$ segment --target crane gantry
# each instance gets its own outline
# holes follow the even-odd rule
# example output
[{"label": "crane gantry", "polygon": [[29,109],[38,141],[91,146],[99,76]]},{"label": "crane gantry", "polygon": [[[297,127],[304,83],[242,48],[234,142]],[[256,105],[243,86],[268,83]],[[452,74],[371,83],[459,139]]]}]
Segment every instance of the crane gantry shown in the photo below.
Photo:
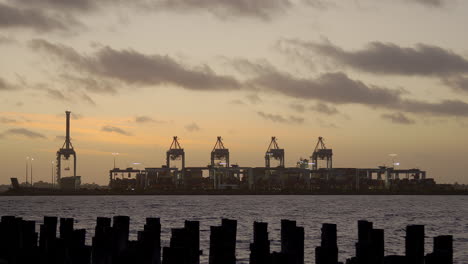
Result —
[{"label": "crane gantry", "polygon": [[311,157],[312,165],[312,169],[317,171],[319,163],[318,165],[319,160],[323,160],[326,161],[326,169],[332,169],[332,159],[333,153],[332,149],[328,149],[325,145],[323,137],[319,137],[316,145]]},{"label": "crane gantry", "polygon": [[273,136],[270,143],[268,148],[265,154],[265,167],[270,168],[270,160],[272,159],[280,161],[278,167],[284,168],[285,164],[285,162],[284,158],[285,154],[284,149],[281,149],[278,144],[275,136]]},{"label": "crane gantry", "polygon": [[[60,186],[61,179],[62,175],[62,160],[64,161],[68,161],[72,155],[73,157],[73,177],[76,177],[76,153],[71,142],[70,133],[70,117],[71,111],[66,111],[66,134],[65,141],[62,147],[57,151],[56,156],[57,163],[56,166],[56,181],[59,186]],[[69,167],[66,167],[65,170],[69,170]]]}]

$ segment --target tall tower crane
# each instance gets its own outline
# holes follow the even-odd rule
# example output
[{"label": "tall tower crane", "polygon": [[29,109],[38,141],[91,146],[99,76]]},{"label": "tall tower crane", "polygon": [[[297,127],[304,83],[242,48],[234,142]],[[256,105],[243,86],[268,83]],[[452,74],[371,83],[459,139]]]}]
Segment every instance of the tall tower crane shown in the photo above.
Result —
[{"label": "tall tower crane", "polygon": [[270,159],[278,160],[279,162],[278,168],[279,167],[284,168],[284,149],[279,148],[279,146],[277,142],[276,137],[273,136],[270,143],[268,148],[265,154],[265,167],[270,168]]},{"label": "tall tower crane", "polygon": [[[73,158],[74,163],[73,170],[73,177],[76,177],[76,153],[71,142],[70,135],[70,116],[71,112],[70,111],[66,111],[66,136],[65,141],[62,147],[58,150],[56,154],[57,160],[56,175],[57,183],[60,187],[61,174],[62,168],[62,160],[69,160],[71,155]],[[65,168],[66,170],[68,169],[69,171],[69,168]]]}]

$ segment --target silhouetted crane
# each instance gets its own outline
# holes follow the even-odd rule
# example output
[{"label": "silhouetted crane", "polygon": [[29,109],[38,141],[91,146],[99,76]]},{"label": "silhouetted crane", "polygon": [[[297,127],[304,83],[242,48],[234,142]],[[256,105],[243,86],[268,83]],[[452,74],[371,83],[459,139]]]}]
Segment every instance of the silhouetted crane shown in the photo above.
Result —
[{"label": "silhouetted crane", "polygon": [[270,159],[272,158],[276,160],[279,160],[279,164],[278,167],[280,167],[284,168],[284,149],[279,148],[279,146],[277,142],[276,137],[273,136],[270,143],[265,155],[265,167],[270,168]]}]

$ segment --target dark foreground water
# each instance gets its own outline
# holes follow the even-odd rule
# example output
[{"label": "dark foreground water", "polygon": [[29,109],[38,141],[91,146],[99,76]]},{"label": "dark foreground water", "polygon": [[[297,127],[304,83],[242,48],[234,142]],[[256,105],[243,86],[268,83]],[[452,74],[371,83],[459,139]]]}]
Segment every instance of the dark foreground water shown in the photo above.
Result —
[{"label": "dark foreground water", "polygon": [[339,260],[343,261],[354,254],[354,245],[357,239],[357,220],[363,219],[375,222],[373,227],[385,229],[386,255],[395,254],[404,254],[404,245],[405,227],[409,224],[426,224],[426,253],[432,251],[432,237],[439,235],[454,235],[455,263],[468,263],[468,196],[82,196],[38,197],[0,197],[0,215],[12,215],[21,216],[25,219],[41,222],[44,215],[75,218],[75,228],[87,228],[87,240],[89,244],[94,231],[95,220],[97,216],[127,215],[131,217],[131,239],[136,239],[136,233],[143,228],[146,217],[161,217],[163,246],[168,244],[170,237],[170,228],[182,227],[185,219],[200,221],[201,246],[203,250],[202,263],[207,263],[209,240],[209,226],[219,225],[223,217],[238,220],[238,232],[237,253],[238,263],[248,263],[249,244],[252,239],[253,221],[265,221],[269,223],[270,238],[272,242],[272,250],[279,250],[280,230],[280,219],[296,220],[299,226],[305,226],[305,237],[306,263],[314,263],[314,249],[320,242],[320,228],[322,223],[337,223],[338,229]]}]

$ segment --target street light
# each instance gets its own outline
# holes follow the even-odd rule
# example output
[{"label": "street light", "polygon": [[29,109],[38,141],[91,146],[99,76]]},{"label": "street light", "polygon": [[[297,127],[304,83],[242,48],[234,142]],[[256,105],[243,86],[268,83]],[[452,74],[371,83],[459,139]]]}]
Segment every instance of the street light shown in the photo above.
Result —
[{"label": "street light", "polygon": [[31,162],[35,159],[31,157],[30,160],[31,160],[30,165],[30,173],[31,183],[31,187],[33,187],[33,162]]},{"label": "street light", "polygon": [[390,154],[388,155],[392,157],[392,166],[393,170],[396,164],[398,167],[399,163],[397,165],[395,162],[395,157],[398,155],[396,154]]},{"label": "street light", "polygon": [[312,169],[315,164],[315,162],[308,162],[308,165],[311,165]]},{"label": "street light", "polygon": [[113,157],[114,165],[114,170],[116,167],[116,156],[120,154],[116,152],[115,152],[112,153]]},{"label": "street light", "polygon": [[54,188],[54,165],[55,161],[52,161],[51,164],[52,164],[51,167],[51,178],[52,188]]},{"label": "street light", "polygon": [[28,184],[28,166],[29,156],[27,156],[26,159],[26,187]]},{"label": "street light", "polygon": [[133,162],[132,165],[134,165],[136,169],[140,170],[141,171],[143,166],[145,165],[141,162]]}]

